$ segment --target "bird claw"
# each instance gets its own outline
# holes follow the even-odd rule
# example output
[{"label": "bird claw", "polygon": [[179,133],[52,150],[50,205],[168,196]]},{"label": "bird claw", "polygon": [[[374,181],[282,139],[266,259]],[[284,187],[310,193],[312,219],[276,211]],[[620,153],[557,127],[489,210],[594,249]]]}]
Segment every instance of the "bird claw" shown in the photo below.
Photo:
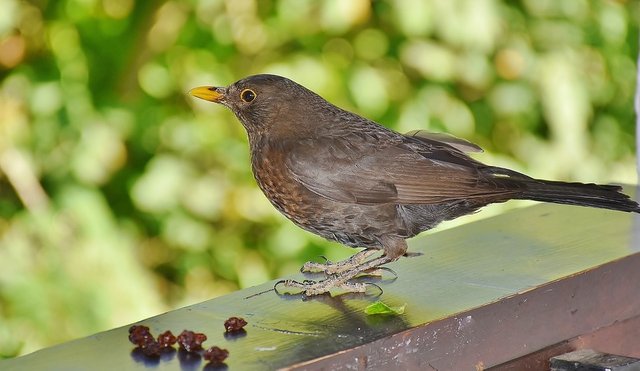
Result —
[{"label": "bird claw", "polygon": [[333,275],[354,269],[363,263],[367,258],[376,253],[377,250],[371,249],[365,249],[344,260],[337,262],[332,262],[322,255],[321,257],[325,259],[325,263],[310,262],[306,262],[300,270],[303,273],[316,273],[321,272],[329,275]]},{"label": "bird claw", "polygon": [[309,262],[304,263],[300,270],[301,273],[314,273],[323,272],[328,274],[332,274],[336,272],[327,272],[331,270],[330,268],[336,264],[326,259],[325,263]]},{"label": "bird claw", "polygon": [[338,288],[350,293],[362,293],[366,292],[368,286],[374,286],[382,292],[382,288],[374,283],[367,283],[343,281],[343,280],[335,278],[330,278],[319,281],[305,280],[301,282],[289,279],[277,281],[273,289],[279,294],[277,287],[281,285],[285,287],[300,289],[305,296],[313,296],[328,293],[331,289]]},{"label": "bird claw", "polygon": [[[277,281],[273,288],[278,293],[277,287],[280,285],[300,289],[305,296],[312,296],[327,293],[332,289],[339,288],[351,293],[365,293],[368,285],[373,285],[382,292],[382,289],[376,284],[364,282],[351,282],[352,279],[364,273],[370,275],[372,273],[381,275],[382,271],[388,271],[393,273],[397,277],[394,271],[388,268],[381,266],[397,259],[398,257],[390,256],[385,253],[381,256],[370,260],[365,260],[370,256],[374,254],[376,250],[368,249],[359,252],[348,259],[340,262],[329,265],[325,264],[318,264],[323,268],[332,267],[330,268],[340,267],[339,273],[328,274],[326,279],[319,281],[305,280],[301,282],[289,279]],[[310,265],[315,266],[315,264],[306,264],[303,268],[307,267]],[[323,270],[327,274],[327,268]]]}]

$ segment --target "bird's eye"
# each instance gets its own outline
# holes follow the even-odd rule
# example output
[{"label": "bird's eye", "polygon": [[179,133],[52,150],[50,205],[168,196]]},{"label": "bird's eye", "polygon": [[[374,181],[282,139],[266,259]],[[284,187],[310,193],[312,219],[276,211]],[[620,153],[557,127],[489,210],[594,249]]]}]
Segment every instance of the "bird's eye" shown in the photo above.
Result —
[{"label": "bird's eye", "polygon": [[256,93],[250,89],[246,89],[241,92],[240,96],[242,100],[243,101],[248,103],[252,101],[256,98]]}]

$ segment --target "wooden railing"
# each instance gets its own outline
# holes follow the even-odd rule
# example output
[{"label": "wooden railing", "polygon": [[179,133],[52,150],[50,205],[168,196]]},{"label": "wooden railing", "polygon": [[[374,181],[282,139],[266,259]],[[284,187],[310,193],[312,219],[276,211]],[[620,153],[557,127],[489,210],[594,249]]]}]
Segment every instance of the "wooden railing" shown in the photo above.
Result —
[{"label": "wooden railing", "polygon": [[[403,259],[389,266],[397,273],[375,281],[382,291],[373,286],[367,294],[350,294],[304,298],[294,295],[278,295],[270,290],[272,282],[140,321],[156,334],[168,329],[176,333],[188,329],[204,332],[209,337],[204,346],[216,345],[230,352],[226,363],[230,369],[374,369],[471,370],[493,368],[500,369],[544,369],[550,357],[582,347],[640,358],[640,215],[577,207],[540,204],[415,239],[410,244],[410,250],[422,252],[422,256]],[[131,370],[151,367],[159,369],[200,369],[207,363],[199,357],[181,352],[169,352],[158,358],[147,358],[134,351],[127,338],[128,325],[0,363],[2,370],[85,369]],[[377,299],[393,306],[406,305],[403,315],[366,315],[363,309]],[[223,321],[232,315],[247,319],[246,335],[224,337]]]}]

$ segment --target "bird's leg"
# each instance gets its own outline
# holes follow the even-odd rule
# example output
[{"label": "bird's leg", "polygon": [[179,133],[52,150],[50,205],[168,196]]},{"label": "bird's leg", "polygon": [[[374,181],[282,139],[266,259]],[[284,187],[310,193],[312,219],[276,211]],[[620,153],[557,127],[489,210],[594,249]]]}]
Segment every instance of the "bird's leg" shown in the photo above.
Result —
[{"label": "bird's leg", "polygon": [[325,263],[306,262],[301,269],[301,272],[323,272],[329,275],[331,275],[352,269],[357,266],[363,263],[367,258],[376,253],[376,249],[365,249],[344,260],[337,262],[326,261]]},{"label": "bird's leg", "polygon": [[[350,292],[365,292],[367,283],[355,283],[348,281],[362,273],[394,261],[398,259],[406,253],[407,247],[406,243],[403,239],[396,237],[383,237],[381,240],[384,250],[384,254],[377,258],[366,261],[352,268],[330,276],[323,280],[317,282],[308,280],[303,282],[291,280],[285,280],[277,282],[282,284],[286,287],[291,287],[301,289],[305,295],[309,296],[322,294],[329,291],[334,288],[340,288]],[[365,250],[357,254],[359,254],[369,250]]]}]

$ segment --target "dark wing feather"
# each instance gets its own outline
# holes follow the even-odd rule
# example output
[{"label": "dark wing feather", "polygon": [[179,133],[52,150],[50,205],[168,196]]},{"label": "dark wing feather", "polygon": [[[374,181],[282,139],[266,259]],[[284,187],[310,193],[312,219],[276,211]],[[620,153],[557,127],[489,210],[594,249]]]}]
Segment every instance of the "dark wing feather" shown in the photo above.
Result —
[{"label": "dark wing feather", "polygon": [[502,187],[484,176],[478,171],[478,167],[483,165],[469,158],[456,148],[434,141],[430,145],[408,141],[401,137],[393,142],[387,140],[376,143],[376,139],[359,135],[350,135],[345,137],[304,140],[296,146],[296,151],[288,154],[286,165],[297,181],[316,194],[339,202],[366,204],[394,203],[403,204],[433,204],[460,199],[512,193],[514,191]]},{"label": "dark wing feather", "polygon": [[473,143],[446,133],[431,133],[424,130],[415,130],[406,133],[405,136],[410,138],[414,138],[423,142],[429,145],[438,144],[446,144],[462,152],[483,152],[482,148]]}]

